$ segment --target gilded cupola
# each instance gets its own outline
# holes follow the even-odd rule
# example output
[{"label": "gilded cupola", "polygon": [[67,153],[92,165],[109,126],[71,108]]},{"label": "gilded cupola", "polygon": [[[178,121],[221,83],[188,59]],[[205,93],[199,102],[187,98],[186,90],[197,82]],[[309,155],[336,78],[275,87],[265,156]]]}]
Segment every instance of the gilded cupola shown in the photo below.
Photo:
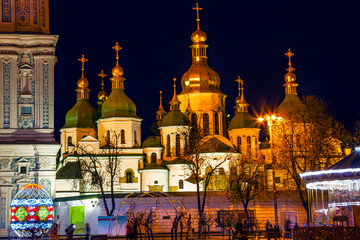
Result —
[{"label": "gilded cupola", "polygon": [[89,97],[88,80],[85,78],[84,73],[85,68],[83,67],[88,60],[83,55],[79,60],[82,64],[82,73],[81,77],[77,82],[78,89],[76,89],[77,95],[77,101],[73,108],[70,109],[66,115],[65,120],[65,124],[62,128],[95,128],[95,122],[97,118],[97,112],[93,106],[88,101]]},{"label": "gilded cupola", "polygon": [[190,47],[192,50],[192,64],[188,71],[184,74],[181,80],[182,93],[201,92],[208,92],[221,93],[219,87],[220,83],[220,79],[218,74],[208,66],[207,59],[207,54],[206,52],[208,45],[205,44],[207,37],[205,33],[200,28],[199,21],[200,23],[199,11],[203,9],[198,6],[198,3],[196,3],[196,7],[192,8],[197,11],[197,19],[196,17],[197,25],[197,29],[191,34],[191,39],[193,43]]},{"label": "gilded cupola", "polygon": [[118,117],[129,117],[138,118],[136,111],[136,106],[132,100],[125,94],[124,89],[124,83],[125,79],[123,76],[124,72],[121,66],[120,67],[118,61],[119,57],[118,52],[122,49],[116,41],[116,45],[112,48],[116,51],[116,64],[112,71],[112,78],[110,79],[112,83],[112,90],[108,98],[103,102],[101,112],[102,114],[101,119],[107,118]]}]

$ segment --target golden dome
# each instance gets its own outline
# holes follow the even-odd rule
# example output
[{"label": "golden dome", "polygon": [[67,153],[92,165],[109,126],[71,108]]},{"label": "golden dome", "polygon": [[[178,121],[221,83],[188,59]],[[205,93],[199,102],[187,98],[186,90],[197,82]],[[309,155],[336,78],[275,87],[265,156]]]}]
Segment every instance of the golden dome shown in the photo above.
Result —
[{"label": "golden dome", "polygon": [[83,76],[77,81],[77,85],[79,89],[80,88],[83,89],[88,87],[89,83],[88,85],[88,80]]},{"label": "golden dome", "polygon": [[124,72],[122,67],[117,64],[116,65],[112,70],[112,73],[113,77],[122,77]]},{"label": "golden dome", "polygon": [[104,91],[100,91],[102,92],[99,92],[98,96],[98,100],[100,101],[104,101],[108,98],[108,94]]},{"label": "golden dome", "polygon": [[289,83],[294,82],[296,81],[296,75],[292,72],[288,72],[285,76],[284,78],[286,82],[291,82]]},{"label": "golden dome", "polygon": [[192,33],[191,38],[192,42],[195,43],[204,43],[206,40],[207,39],[207,35],[203,31],[198,28],[197,30]]}]

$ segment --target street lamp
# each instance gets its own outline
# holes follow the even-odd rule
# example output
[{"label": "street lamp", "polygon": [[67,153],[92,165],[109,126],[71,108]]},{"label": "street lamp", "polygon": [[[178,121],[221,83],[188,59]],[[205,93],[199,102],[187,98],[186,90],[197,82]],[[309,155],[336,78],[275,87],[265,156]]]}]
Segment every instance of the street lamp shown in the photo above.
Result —
[{"label": "street lamp", "polygon": [[268,115],[264,117],[266,118],[259,117],[258,120],[260,122],[267,121],[268,129],[269,127],[270,143],[270,152],[271,150],[270,159],[273,167],[272,172],[273,183],[274,199],[274,203],[275,221],[275,225],[279,226],[278,225],[278,217],[277,198],[276,190],[275,173],[274,165],[275,163],[273,149],[274,148],[273,137],[272,128],[275,121],[278,121],[282,119],[281,117],[278,117],[274,115]]}]

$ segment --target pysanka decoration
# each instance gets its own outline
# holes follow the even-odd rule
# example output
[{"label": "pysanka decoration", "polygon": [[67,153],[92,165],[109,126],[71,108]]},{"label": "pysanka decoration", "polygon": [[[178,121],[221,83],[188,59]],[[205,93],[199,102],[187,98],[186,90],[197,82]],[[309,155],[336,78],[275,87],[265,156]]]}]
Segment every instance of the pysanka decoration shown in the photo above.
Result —
[{"label": "pysanka decoration", "polygon": [[53,202],[49,195],[40,185],[34,184],[29,184],[20,189],[19,191],[14,197],[11,202],[10,207],[11,211],[10,222],[11,227],[19,237],[33,237],[33,233],[36,236],[41,236],[47,233],[52,226],[52,222],[54,218],[54,211]]}]

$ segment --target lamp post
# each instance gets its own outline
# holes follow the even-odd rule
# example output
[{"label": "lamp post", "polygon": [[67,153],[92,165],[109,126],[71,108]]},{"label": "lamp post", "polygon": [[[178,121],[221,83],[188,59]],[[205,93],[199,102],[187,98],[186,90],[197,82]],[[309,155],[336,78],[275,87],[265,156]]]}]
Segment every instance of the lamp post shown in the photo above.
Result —
[{"label": "lamp post", "polygon": [[273,148],[274,148],[273,135],[272,129],[273,127],[274,122],[278,120],[281,120],[281,117],[278,117],[274,115],[268,115],[264,117],[266,118],[258,118],[259,123],[260,122],[267,121],[268,129],[269,127],[270,143],[270,158],[272,165],[272,173],[273,183],[274,201],[274,205],[275,221],[275,225],[279,226],[278,225],[278,216],[277,199],[276,188],[275,173],[274,164],[275,164]]}]

